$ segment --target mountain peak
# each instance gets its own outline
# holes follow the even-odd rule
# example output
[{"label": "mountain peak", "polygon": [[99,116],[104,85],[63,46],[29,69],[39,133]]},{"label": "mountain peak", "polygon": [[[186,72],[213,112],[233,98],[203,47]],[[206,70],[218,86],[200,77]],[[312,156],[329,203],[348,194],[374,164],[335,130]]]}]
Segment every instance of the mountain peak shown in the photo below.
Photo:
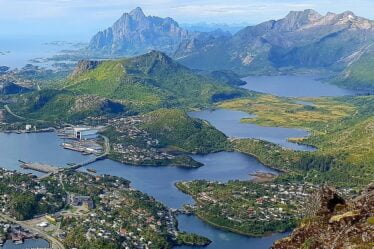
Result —
[{"label": "mountain peak", "polygon": [[145,17],[145,15],[143,11],[140,7],[138,7],[136,8],[129,13],[129,15],[136,17]]},{"label": "mountain peak", "polygon": [[290,11],[288,15],[284,18],[286,19],[293,20],[301,22],[308,22],[313,21],[322,17],[323,16],[316,11],[311,9],[307,9],[303,11]]},{"label": "mountain peak", "polygon": [[145,16],[142,8],[138,7],[128,13],[124,13],[121,18],[116,21],[111,27],[102,32],[97,33],[91,40],[89,48],[92,51],[105,54],[128,55],[136,55],[143,54],[152,49],[172,53],[176,50],[182,40],[190,38],[191,34],[186,30],[180,27],[173,19],[149,16]]},{"label": "mountain peak", "polygon": [[323,17],[322,16],[322,15],[315,11],[311,9],[307,9],[303,11],[291,11],[285,18],[280,20],[278,23],[278,28],[281,30],[291,31],[292,30],[296,30],[300,28],[305,25],[307,25]]}]

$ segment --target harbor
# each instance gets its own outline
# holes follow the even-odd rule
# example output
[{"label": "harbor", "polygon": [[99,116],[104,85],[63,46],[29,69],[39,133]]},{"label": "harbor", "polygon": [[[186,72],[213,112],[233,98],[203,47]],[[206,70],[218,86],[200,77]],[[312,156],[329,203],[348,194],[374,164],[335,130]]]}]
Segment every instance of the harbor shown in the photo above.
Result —
[{"label": "harbor", "polygon": [[[59,137],[65,140],[68,138],[69,140],[68,142],[64,141],[61,145],[64,149],[82,153],[84,155],[94,155],[94,157],[83,161],[79,163],[68,163],[66,167],[60,167],[44,163],[34,162],[26,162],[21,160],[17,160],[22,164],[20,166],[22,169],[35,171],[49,175],[51,174],[55,174],[62,170],[77,170],[82,167],[86,166],[98,161],[106,158],[110,151],[110,143],[108,138],[102,135],[97,134],[98,130],[91,128],[73,128],[69,127],[68,129],[64,129],[63,131],[59,133]],[[103,145],[98,144],[98,139],[102,139]],[[42,179],[45,176],[41,176]]]}]

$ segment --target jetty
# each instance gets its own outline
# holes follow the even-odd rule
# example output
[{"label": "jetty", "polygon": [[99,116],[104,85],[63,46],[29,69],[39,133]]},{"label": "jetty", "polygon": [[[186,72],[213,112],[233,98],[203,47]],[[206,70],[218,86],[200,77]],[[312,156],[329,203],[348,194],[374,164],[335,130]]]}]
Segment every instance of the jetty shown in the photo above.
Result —
[{"label": "jetty", "polygon": [[56,173],[61,169],[59,168],[51,165],[39,163],[30,163],[24,162],[20,160],[18,161],[21,163],[22,163],[20,167],[24,169],[28,169],[36,171],[43,173],[47,173],[48,174],[52,173]]}]

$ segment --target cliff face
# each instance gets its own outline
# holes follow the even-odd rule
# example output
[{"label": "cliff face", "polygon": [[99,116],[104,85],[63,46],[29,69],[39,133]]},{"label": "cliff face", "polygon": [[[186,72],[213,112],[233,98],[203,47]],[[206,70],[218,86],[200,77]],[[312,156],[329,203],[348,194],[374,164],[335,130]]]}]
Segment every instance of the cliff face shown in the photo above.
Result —
[{"label": "cliff face", "polygon": [[344,248],[370,249],[374,248],[374,184],[372,184],[356,198],[346,201],[330,189],[324,188],[316,199],[315,205],[316,209],[312,208],[313,213],[310,218],[305,219],[302,223],[299,228],[295,229],[291,236],[276,242],[271,249],[340,249]]}]

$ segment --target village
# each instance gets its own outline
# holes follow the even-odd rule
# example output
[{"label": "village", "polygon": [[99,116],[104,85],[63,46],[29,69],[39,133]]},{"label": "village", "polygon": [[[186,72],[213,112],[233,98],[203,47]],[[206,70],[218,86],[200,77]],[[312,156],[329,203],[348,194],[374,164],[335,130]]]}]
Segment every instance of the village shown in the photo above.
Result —
[{"label": "village", "polygon": [[[177,187],[184,192],[192,195],[196,201],[196,205],[185,207],[195,213],[198,212],[202,217],[209,216],[213,216],[226,217],[219,220],[218,227],[230,223],[235,227],[247,227],[245,231],[249,234],[256,235],[253,233],[263,230],[264,234],[270,226],[276,230],[286,230],[292,227],[296,221],[308,214],[313,208],[313,196],[317,193],[321,186],[309,183],[285,183],[271,182],[258,184],[254,182],[237,182],[221,183],[205,181],[194,181],[177,183]],[[354,194],[351,189],[339,189],[339,193],[343,196],[351,196]],[[261,227],[256,226],[255,224],[261,224]],[[252,230],[253,227],[258,230]],[[281,226],[279,224],[287,224]]]},{"label": "village", "polygon": [[152,165],[158,162],[163,162],[166,160],[173,160],[175,156],[160,149],[159,142],[157,139],[152,138],[148,132],[140,128],[143,121],[140,117],[128,117],[124,118],[117,118],[108,120],[106,126],[110,127],[107,133],[111,141],[113,158],[124,163],[128,163],[136,165],[143,164],[150,164]]}]

